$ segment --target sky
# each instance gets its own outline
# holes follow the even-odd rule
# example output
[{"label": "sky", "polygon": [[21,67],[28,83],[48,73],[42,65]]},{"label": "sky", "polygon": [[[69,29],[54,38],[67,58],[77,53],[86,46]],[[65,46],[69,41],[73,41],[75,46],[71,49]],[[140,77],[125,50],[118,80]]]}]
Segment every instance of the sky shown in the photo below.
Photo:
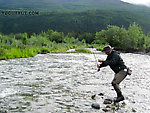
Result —
[{"label": "sky", "polygon": [[144,5],[150,7],[150,0],[120,0],[122,1],[134,4],[140,5]]}]

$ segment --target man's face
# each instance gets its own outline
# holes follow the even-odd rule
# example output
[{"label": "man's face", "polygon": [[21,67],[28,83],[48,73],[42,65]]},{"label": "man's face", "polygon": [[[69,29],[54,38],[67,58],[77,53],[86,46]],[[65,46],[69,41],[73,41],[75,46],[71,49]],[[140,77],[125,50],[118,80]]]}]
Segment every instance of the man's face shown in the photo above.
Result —
[{"label": "man's face", "polygon": [[111,54],[112,50],[109,51],[104,53],[108,55]]}]

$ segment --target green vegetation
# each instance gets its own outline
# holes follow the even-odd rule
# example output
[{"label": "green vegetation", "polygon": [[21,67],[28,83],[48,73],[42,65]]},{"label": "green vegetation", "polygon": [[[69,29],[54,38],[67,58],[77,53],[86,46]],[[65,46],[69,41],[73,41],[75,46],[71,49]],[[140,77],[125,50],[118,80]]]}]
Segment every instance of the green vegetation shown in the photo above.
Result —
[{"label": "green vegetation", "polygon": [[[122,27],[120,26],[124,26],[127,30],[128,26],[134,22],[138,23],[142,28],[144,32],[144,33],[148,33],[150,28],[150,17],[148,16],[143,16],[143,14],[139,14],[131,12],[126,11],[106,10],[89,10],[87,11],[62,11],[44,12],[40,11],[38,15],[8,15],[0,14],[0,32],[5,33],[3,34],[18,33],[25,33],[23,32],[30,33],[39,33],[43,31],[47,31],[49,29],[53,29],[51,30],[67,33],[74,31],[72,32],[81,32],[94,33],[102,30],[107,28],[107,25],[112,25]],[[150,14],[146,14],[144,15],[149,15]],[[21,11],[23,10],[19,10],[17,11]],[[88,34],[86,37],[89,36]]]},{"label": "green vegetation", "polygon": [[26,33],[21,33],[15,34],[5,35],[1,33],[0,36],[0,59],[8,59],[15,58],[30,57],[34,56],[37,54],[42,54],[54,52],[66,52],[66,50],[79,47],[82,48],[86,47],[87,43],[86,45],[85,40],[79,41],[76,37],[76,39],[69,34],[64,35],[64,33],[62,32],[58,32],[51,30],[46,31],[48,32],[42,32],[39,34],[35,34],[29,35]]},{"label": "green vegetation", "polygon": [[8,59],[15,58],[30,57],[34,56],[37,54],[44,54],[54,52],[66,52],[66,50],[75,48],[77,53],[78,52],[82,52],[91,53],[89,50],[83,49],[89,47],[93,48],[93,47],[98,49],[96,50],[101,50],[104,46],[105,45],[109,44],[117,49],[126,50],[124,51],[133,50],[131,51],[140,50],[144,50],[149,51],[150,49],[150,38],[149,36],[144,34],[141,27],[138,24],[134,23],[127,28],[129,29],[125,29],[122,25],[122,27],[108,25],[107,29],[106,30],[102,30],[99,32],[93,33],[89,33],[85,32],[81,33],[70,32],[70,33],[57,32],[52,30],[48,30],[47,32],[42,32],[38,34],[32,33],[34,34],[21,33],[6,35],[0,33],[0,59]]},{"label": "green vegetation", "polygon": [[82,49],[75,49],[76,52],[89,53],[93,53],[89,50],[85,49],[81,48]]},{"label": "green vegetation", "polygon": [[[90,38],[85,39],[88,42],[94,41],[91,37],[88,33],[95,33],[107,28],[108,25],[116,26],[121,27],[123,26],[126,29],[128,29],[129,25],[135,22],[140,25],[144,33],[145,33],[150,34],[150,33],[148,33],[150,28],[150,18],[149,11],[150,13],[150,8],[147,7],[134,5],[123,2],[119,0],[95,0],[94,2],[91,0],[36,0],[7,0],[3,1],[0,1],[0,32],[9,35],[7,34],[14,33],[41,33],[42,31],[46,31],[45,32],[49,29],[60,32],[67,33],[73,32],[83,34],[81,33],[86,32],[85,37],[90,36]],[[33,14],[34,13],[29,14],[29,12],[36,12]],[[16,14],[15,11],[19,12],[21,12]],[[9,13],[10,10],[10,15]],[[23,14],[20,13],[22,12]],[[92,40],[87,40],[90,39]]]},{"label": "green vegetation", "polygon": [[107,30],[102,30],[101,32],[97,32],[95,38],[95,43],[99,43],[103,44],[107,43],[115,47],[116,48],[124,50],[139,50],[150,49],[150,37],[149,37],[145,35],[144,34],[140,26],[135,23],[133,23],[133,24],[129,26],[128,30],[127,30],[123,27],[112,26],[108,25]]},{"label": "green vegetation", "polygon": [[142,12],[145,11],[150,10],[147,7],[134,5],[120,1],[121,0],[93,0],[95,1],[89,0],[41,0],[10,0],[5,0],[5,2],[1,0],[0,3],[0,7],[6,9],[8,8],[13,9],[32,9],[48,11],[61,10],[86,10],[97,9],[104,10],[102,9],[115,10],[124,10],[133,11],[133,12],[141,10]]}]

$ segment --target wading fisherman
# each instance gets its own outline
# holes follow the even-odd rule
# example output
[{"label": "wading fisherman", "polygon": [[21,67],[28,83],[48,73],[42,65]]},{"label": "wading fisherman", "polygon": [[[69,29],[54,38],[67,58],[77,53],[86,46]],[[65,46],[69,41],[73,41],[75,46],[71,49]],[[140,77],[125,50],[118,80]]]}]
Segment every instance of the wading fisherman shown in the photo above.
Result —
[{"label": "wading fisherman", "polygon": [[113,49],[110,45],[107,46],[105,46],[102,51],[103,52],[107,54],[107,57],[105,61],[104,61],[100,59],[98,59],[98,62],[101,62],[101,64],[98,64],[97,67],[98,68],[100,69],[101,68],[109,65],[111,69],[115,72],[115,75],[113,80],[112,83],[111,83],[115,90],[117,94],[117,97],[115,101],[113,102],[119,102],[124,100],[124,96],[123,96],[120,88],[119,85],[125,78],[127,76],[127,72],[123,70],[126,70],[127,69],[126,65],[125,65],[123,60],[120,56],[119,53],[114,50]]}]

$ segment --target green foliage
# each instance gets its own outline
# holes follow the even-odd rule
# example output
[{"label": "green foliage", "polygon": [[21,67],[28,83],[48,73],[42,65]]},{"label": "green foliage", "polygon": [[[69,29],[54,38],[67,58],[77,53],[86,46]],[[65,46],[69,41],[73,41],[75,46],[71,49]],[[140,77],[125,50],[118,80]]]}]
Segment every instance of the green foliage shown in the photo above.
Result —
[{"label": "green foliage", "polygon": [[[66,52],[66,50],[75,48],[77,52],[81,52],[90,53],[92,52],[86,49],[82,49],[87,47],[96,48],[97,50],[101,50],[104,46],[109,44],[117,49],[128,50],[128,49],[139,50],[144,50],[149,51],[150,49],[150,39],[149,35],[145,35],[142,30],[142,29],[138,24],[134,23],[127,28],[126,30],[123,26],[121,27],[108,25],[106,30],[102,30],[99,32],[93,33],[89,33],[83,32],[83,34],[80,32],[77,33],[73,32],[68,33],[58,32],[51,30],[46,31],[48,32],[42,32],[38,34],[32,34],[30,38],[29,36],[28,38],[27,33],[21,33],[6,35],[0,33],[0,59],[20,58],[25,57],[29,57],[34,56],[37,54],[44,54],[54,52]],[[86,42],[90,41],[89,42],[89,43]]]},{"label": "green foliage", "polygon": [[75,49],[76,52],[89,53],[93,53],[89,50],[85,49],[81,48],[83,49]]},{"label": "green foliage", "polygon": [[30,37],[32,38],[28,39],[27,44],[27,45],[34,46],[48,46],[50,42],[47,40],[47,38],[41,35],[36,35],[38,36],[34,35]]},{"label": "green foliage", "polygon": [[17,48],[19,48],[23,49],[25,45],[23,43],[21,40],[17,40],[13,39],[12,44],[10,46]]},{"label": "green foliage", "polygon": [[5,55],[5,53],[4,49],[0,48],[0,55],[1,57],[4,53]]},{"label": "green foliage", "polygon": [[[107,25],[121,26],[123,25],[127,30],[128,26],[134,22],[138,23],[143,29],[145,33],[149,32],[150,26],[150,20],[149,13],[144,15],[147,15],[143,17],[143,13],[138,13],[120,10],[120,11],[116,10],[112,10],[104,9],[102,10],[84,10],[78,11],[58,11],[48,12],[42,11],[41,10],[40,15],[36,16],[26,15],[25,16],[19,15],[10,15],[8,16],[0,15],[0,32],[7,34],[13,33],[17,33],[15,37],[18,39],[22,37],[26,38],[27,33],[33,32],[38,33],[42,32],[49,31],[46,34],[49,40],[51,41],[55,40],[58,44],[62,42],[63,33],[61,32],[67,33],[71,32],[75,32],[76,34],[75,39],[77,35],[79,40],[85,39],[88,43],[92,41],[93,41],[94,36],[91,35],[94,35],[89,33],[94,33],[102,30],[107,28]],[[27,32],[23,35],[18,33],[24,33],[22,32]],[[52,32],[54,31],[61,31],[59,32]],[[48,29],[52,29],[50,30],[48,31]]]},{"label": "green foliage", "polygon": [[70,38],[68,34],[64,35],[65,34],[61,32],[57,32],[52,30],[48,30],[48,32],[42,32],[39,34],[38,35],[36,34],[31,35],[31,36],[32,37],[28,38],[26,33],[21,33],[6,35],[0,34],[0,59],[8,59],[15,58],[30,57],[34,56],[37,54],[44,54],[52,52],[66,52],[66,50],[78,47],[86,47],[86,40],[84,39],[81,41],[80,42],[77,38],[71,37]]},{"label": "green foliage", "polygon": [[39,53],[42,54],[50,53],[50,49],[45,47],[43,47],[41,48]]},{"label": "green foliage", "polygon": [[150,49],[150,37],[146,36],[144,38],[144,48],[146,49]]},{"label": "green foliage", "polygon": [[63,32],[57,32],[52,30],[48,30],[46,34],[45,35],[47,36],[48,40],[58,42],[56,43],[61,43],[63,40],[64,35]]},{"label": "green foliage", "polygon": [[24,48],[26,49],[22,50],[22,56],[20,57],[31,57],[35,56],[36,53],[37,55],[37,49],[35,48]]},{"label": "green foliage", "polygon": [[135,23],[133,23],[133,24],[129,26],[128,30],[127,31],[124,27],[120,27],[108,25],[107,30],[102,30],[101,32],[97,32],[95,38],[97,42],[98,44],[98,42],[102,44],[108,43],[116,48],[123,49],[123,50],[132,49],[143,49],[147,47],[148,47],[149,44],[146,42],[149,42],[149,39],[146,37],[145,36],[140,26]]},{"label": "green foliage", "polygon": [[130,43],[127,44],[132,45],[133,48],[143,48],[144,42],[144,38],[143,37],[144,35],[142,30],[140,26],[139,26],[135,23],[133,23],[133,24],[129,26],[128,31],[128,38],[129,36],[131,40]]},{"label": "green foliage", "polygon": [[12,48],[10,49],[3,49],[4,53],[3,51],[3,54],[0,54],[0,59],[6,59],[19,58],[27,57],[31,57],[35,56],[35,52],[36,53],[34,49],[32,48],[27,48],[23,50],[19,48]]}]

